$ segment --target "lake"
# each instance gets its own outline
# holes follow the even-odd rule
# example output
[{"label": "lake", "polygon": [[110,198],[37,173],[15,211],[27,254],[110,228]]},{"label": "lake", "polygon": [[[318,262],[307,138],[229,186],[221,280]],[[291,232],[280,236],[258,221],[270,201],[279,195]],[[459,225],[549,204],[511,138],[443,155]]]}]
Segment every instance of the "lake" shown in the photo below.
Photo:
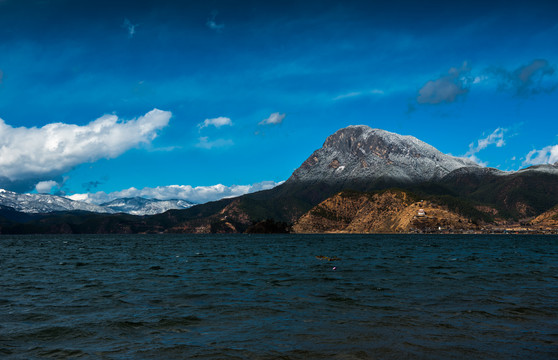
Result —
[{"label": "lake", "polygon": [[57,358],[112,359],[450,359],[556,359],[558,352],[558,236],[470,235],[74,235],[36,236],[0,236],[0,358],[9,359]]}]

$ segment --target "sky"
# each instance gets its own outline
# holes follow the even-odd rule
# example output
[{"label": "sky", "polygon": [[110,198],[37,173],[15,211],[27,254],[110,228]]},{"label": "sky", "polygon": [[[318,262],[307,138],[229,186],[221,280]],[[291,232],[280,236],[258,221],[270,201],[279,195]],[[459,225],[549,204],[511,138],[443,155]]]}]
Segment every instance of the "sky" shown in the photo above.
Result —
[{"label": "sky", "polygon": [[470,158],[482,165],[510,171],[533,165],[558,162],[558,4],[554,1],[279,1],[176,1],[0,0],[0,188],[16,191],[58,194],[97,203],[119,197],[140,196],[164,199],[179,198],[202,202],[269,188],[285,180],[330,135],[342,127],[361,124],[419,138],[447,154]]}]

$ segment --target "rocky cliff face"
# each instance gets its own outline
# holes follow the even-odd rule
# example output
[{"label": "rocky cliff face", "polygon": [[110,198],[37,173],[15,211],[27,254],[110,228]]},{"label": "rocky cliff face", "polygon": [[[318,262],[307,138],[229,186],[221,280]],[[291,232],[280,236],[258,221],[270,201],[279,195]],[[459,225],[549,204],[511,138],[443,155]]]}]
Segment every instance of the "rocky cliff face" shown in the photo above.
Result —
[{"label": "rocky cliff face", "polygon": [[378,129],[373,129],[367,126],[361,125],[343,128],[327,138],[322,148],[315,151],[290,177],[289,182],[316,182],[337,183],[341,184],[364,180],[369,182],[380,181],[401,183],[422,182],[438,180],[455,170],[464,167],[480,168],[477,164],[467,159],[459,158],[444,154],[433,147],[411,136],[404,136]]},{"label": "rocky cliff face", "polygon": [[430,201],[422,201],[403,191],[391,190],[373,194],[350,192],[342,192],[324,201],[302,216],[293,227],[293,231],[297,233],[329,233],[333,232],[348,233],[388,233],[436,231],[440,229],[453,231],[471,229],[475,227],[468,219]]}]

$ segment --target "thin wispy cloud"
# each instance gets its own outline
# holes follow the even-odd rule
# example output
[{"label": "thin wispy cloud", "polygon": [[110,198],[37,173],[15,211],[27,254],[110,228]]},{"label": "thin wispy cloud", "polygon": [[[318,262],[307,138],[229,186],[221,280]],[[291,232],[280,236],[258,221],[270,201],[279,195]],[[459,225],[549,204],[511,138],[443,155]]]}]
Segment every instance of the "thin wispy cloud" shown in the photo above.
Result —
[{"label": "thin wispy cloud", "polygon": [[474,142],[469,145],[469,151],[464,155],[482,166],[487,166],[487,162],[483,162],[475,155],[485,149],[490,145],[494,145],[497,147],[502,147],[506,144],[505,142],[504,135],[507,129],[499,127],[500,128],[495,129],[491,134]]},{"label": "thin wispy cloud", "polygon": [[265,181],[249,185],[237,185],[227,186],[220,184],[209,186],[199,186],[193,187],[189,185],[178,185],[160,186],[152,188],[148,187],[141,189],[137,189],[133,187],[124,190],[108,193],[102,192],[75,194],[67,197],[73,200],[85,201],[89,203],[100,204],[114,200],[118,198],[141,197],[152,199],[167,200],[175,199],[191,201],[197,203],[202,203],[219,200],[219,199],[240,196],[249,193],[270,189],[283,183],[284,182]]},{"label": "thin wispy cloud", "polygon": [[274,125],[281,124],[286,115],[287,114],[281,114],[278,112],[274,113],[272,113],[269,117],[261,121],[258,125]]},{"label": "thin wispy cloud", "polygon": [[451,68],[448,73],[435,80],[428,81],[419,91],[416,100],[418,104],[429,104],[452,103],[458,98],[458,96],[466,94],[469,90],[468,86],[470,69],[466,61],[460,68]]},{"label": "thin wispy cloud", "polygon": [[123,23],[122,27],[126,29],[128,33],[129,38],[131,38],[135,35],[136,31],[136,27],[140,25],[138,24],[132,24],[130,20],[126,18]]},{"label": "thin wispy cloud", "polygon": [[198,142],[195,146],[199,148],[206,149],[210,149],[217,148],[226,147],[234,145],[233,141],[229,139],[222,139],[210,140],[209,137],[200,137],[199,139],[198,137]]},{"label": "thin wispy cloud", "polygon": [[382,95],[386,92],[380,89],[371,89],[373,90],[365,91],[358,91],[341,94],[333,98],[332,100],[335,101],[351,98],[359,97],[369,95]]},{"label": "thin wispy cloud", "polygon": [[219,118],[206,119],[201,123],[197,125],[199,129],[200,130],[207,127],[212,126],[219,128],[223,126],[232,126],[233,124],[231,119],[227,117],[217,117]]},{"label": "thin wispy cloud", "polygon": [[218,24],[216,21],[216,17],[218,13],[215,10],[208,19],[206,23],[206,26],[211,29],[217,32],[221,32],[224,29],[225,25],[223,24]]}]

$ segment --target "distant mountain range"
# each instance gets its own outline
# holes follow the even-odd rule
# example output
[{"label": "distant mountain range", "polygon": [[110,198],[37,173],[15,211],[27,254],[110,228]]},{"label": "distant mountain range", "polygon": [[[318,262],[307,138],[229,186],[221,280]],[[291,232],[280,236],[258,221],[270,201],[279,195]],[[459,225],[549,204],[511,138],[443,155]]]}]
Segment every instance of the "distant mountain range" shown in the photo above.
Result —
[{"label": "distant mountain range", "polygon": [[[508,172],[482,167],[467,159],[444,154],[433,147],[411,136],[404,136],[365,126],[350,126],[334,133],[282,184],[272,189],[194,206],[189,203],[166,203],[141,199],[119,199],[94,208],[72,203],[68,199],[43,195],[16,194],[0,196],[0,204],[11,208],[0,208],[0,230],[4,233],[37,232],[128,232],[132,233],[155,232],[212,233],[247,232],[336,232],[396,232],[423,231],[446,228],[455,231],[489,230],[511,224],[536,225],[537,229],[556,226],[558,198],[558,164],[534,166],[514,172]],[[44,212],[49,208],[68,213],[20,217],[12,211],[33,213]],[[414,212],[422,204],[429,204],[427,217],[416,218]],[[161,213],[167,206],[188,207],[182,210],[171,210]],[[130,214],[156,214],[142,217],[120,214],[114,212],[126,212]],[[76,214],[75,210],[97,213]],[[382,216],[386,221],[377,221]]]},{"label": "distant mountain range", "polygon": [[139,197],[118,199],[98,205],[92,204],[86,202],[73,200],[60,196],[45,194],[22,194],[0,189],[0,205],[4,207],[9,207],[19,212],[33,214],[40,214],[58,212],[79,211],[110,214],[119,213],[125,213],[135,215],[152,215],[162,213],[171,209],[186,209],[196,204],[183,200],[167,200],[147,199]]},{"label": "distant mountain range", "polygon": [[120,198],[101,204],[102,207],[108,208],[117,213],[125,213],[135,215],[151,215],[163,213],[172,209],[186,209],[195,205],[195,203],[184,200],[174,199],[168,200],[148,199],[140,197],[133,197],[131,198]]}]

